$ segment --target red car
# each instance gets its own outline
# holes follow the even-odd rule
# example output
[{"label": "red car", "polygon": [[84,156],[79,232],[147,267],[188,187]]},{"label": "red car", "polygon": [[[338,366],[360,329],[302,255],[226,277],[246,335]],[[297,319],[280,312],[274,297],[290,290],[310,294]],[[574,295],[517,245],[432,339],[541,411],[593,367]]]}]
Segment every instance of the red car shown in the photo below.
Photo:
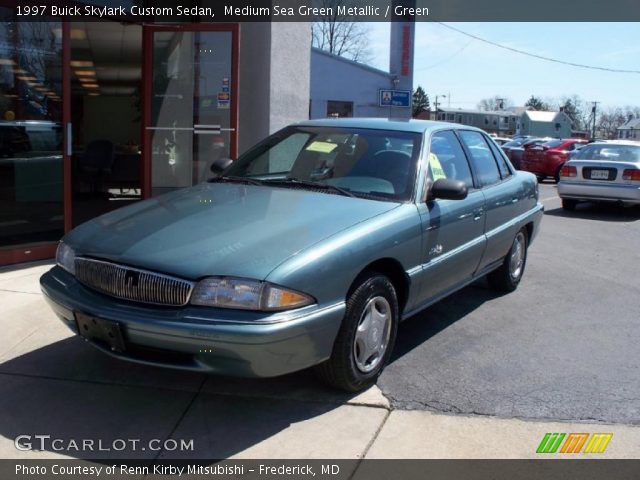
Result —
[{"label": "red car", "polygon": [[555,178],[556,184],[559,180],[559,172],[571,153],[583,145],[589,142],[584,139],[578,139],[570,138],[552,140],[542,144],[525,149],[523,157],[520,163],[520,169],[533,173],[537,176],[539,181],[541,181],[550,176]]}]

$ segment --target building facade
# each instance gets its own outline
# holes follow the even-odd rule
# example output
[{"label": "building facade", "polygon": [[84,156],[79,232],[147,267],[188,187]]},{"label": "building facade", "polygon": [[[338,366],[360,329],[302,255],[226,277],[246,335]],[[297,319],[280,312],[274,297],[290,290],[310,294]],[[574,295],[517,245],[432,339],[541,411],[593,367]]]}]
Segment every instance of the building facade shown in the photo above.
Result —
[{"label": "building facade", "polygon": [[563,112],[529,111],[525,111],[520,118],[516,129],[516,133],[524,135],[530,135],[540,137],[571,138],[572,134],[572,124],[571,120],[567,114]]},{"label": "building facade", "polygon": [[439,107],[436,114],[437,120],[473,126],[484,130],[488,133],[500,136],[510,136],[515,134],[518,120],[518,116],[514,112],[506,111],[495,111],[467,110],[451,108],[445,108]]},{"label": "building facade", "polygon": [[640,141],[640,118],[629,118],[628,121],[617,129],[618,139],[636,140]]},{"label": "building facade", "polygon": [[385,88],[393,88],[393,75],[387,72],[327,52],[313,47],[311,51],[311,96],[309,114],[311,119],[331,117],[390,117],[390,107],[379,107],[378,98],[379,90]]},{"label": "building facade", "polygon": [[0,2],[0,265],[52,257],[60,237],[76,225],[121,206],[207,180],[211,163],[222,156],[234,158],[260,139],[287,124],[308,118],[310,74],[310,23],[245,23],[211,24],[192,17],[191,23],[142,23],[131,21],[62,22],[53,18],[47,22],[29,22],[18,19],[14,2]]}]

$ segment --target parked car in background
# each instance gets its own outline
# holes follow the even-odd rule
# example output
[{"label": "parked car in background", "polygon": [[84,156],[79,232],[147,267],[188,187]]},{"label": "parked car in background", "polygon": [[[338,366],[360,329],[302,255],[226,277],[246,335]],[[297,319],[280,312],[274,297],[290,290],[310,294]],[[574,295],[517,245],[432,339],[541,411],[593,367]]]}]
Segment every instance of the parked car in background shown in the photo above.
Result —
[{"label": "parked car in background", "polygon": [[77,227],[62,239],[57,252],[57,265],[40,279],[44,296],[64,324],[102,351],[131,361],[183,369],[255,377],[275,376],[315,366],[319,376],[331,385],[351,392],[373,384],[391,356],[399,322],[486,274],[493,288],[510,292],[518,286],[525,268],[528,247],[538,232],[543,208],[538,198],[538,184],[533,174],[514,171],[500,150],[483,131],[468,126],[422,121],[398,122],[376,119],[332,119],[303,122],[280,130],[231,163],[209,182],[180,190],[116,210]]},{"label": "parked car in background", "polygon": [[524,152],[528,149],[549,141],[553,139],[549,137],[542,138],[538,138],[534,137],[526,140],[519,146],[511,147],[508,155],[512,163],[516,169],[521,170],[521,162],[524,156]]},{"label": "parked car in background", "polygon": [[511,139],[506,137],[499,137],[495,136],[497,137],[492,137],[493,141],[498,145],[501,146],[511,141]]},{"label": "parked car in background", "polygon": [[509,159],[511,160],[511,149],[514,148],[520,147],[527,139],[528,138],[512,138],[510,141],[505,143],[501,145],[501,148]]},{"label": "parked car in background", "polygon": [[539,181],[543,180],[547,177],[553,177],[557,183],[559,180],[560,170],[568,158],[570,153],[576,150],[577,147],[589,143],[584,139],[555,139],[538,145],[534,145],[524,150],[522,159],[519,166],[521,170],[528,171],[535,174]]},{"label": "parked car in background", "polygon": [[628,205],[640,205],[640,143],[629,141],[591,143],[583,147],[561,169],[558,187],[558,193],[562,200],[562,207],[566,210],[574,210],[578,202],[584,201],[605,202],[613,202]]}]

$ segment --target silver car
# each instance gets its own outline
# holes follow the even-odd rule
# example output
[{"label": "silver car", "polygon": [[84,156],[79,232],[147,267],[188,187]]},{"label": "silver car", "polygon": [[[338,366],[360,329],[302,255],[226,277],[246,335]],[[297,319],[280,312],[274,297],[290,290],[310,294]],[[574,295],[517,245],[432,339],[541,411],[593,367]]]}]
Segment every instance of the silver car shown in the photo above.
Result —
[{"label": "silver car", "polygon": [[562,207],[566,210],[573,210],[579,201],[613,202],[628,205],[640,205],[640,142],[623,141],[601,142],[589,144],[576,153],[564,166],[561,171],[558,192],[562,200]]}]

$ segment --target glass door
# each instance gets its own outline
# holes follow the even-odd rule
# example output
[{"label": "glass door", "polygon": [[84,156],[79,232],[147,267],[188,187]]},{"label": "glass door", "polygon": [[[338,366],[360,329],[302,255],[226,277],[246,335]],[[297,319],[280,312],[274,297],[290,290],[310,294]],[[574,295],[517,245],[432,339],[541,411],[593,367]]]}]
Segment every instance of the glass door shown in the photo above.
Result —
[{"label": "glass door", "polygon": [[188,26],[148,26],[147,42],[151,51],[151,60],[147,69],[150,79],[147,94],[146,157],[151,173],[147,191],[153,195],[196,184],[210,178],[210,165],[219,158],[236,158],[236,111],[237,27],[198,24]]},{"label": "glass door", "polygon": [[45,257],[52,254],[56,243],[64,234],[62,98],[62,24],[57,21],[22,21],[13,8],[0,8],[0,265]]},{"label": "glass door", "polygon": [[142,25],[103,21],[99,22],[72,22],[70,28],[70,104],[70,142],[72,146],[71,161],[72,215],[73,227],[97,216],[141,199],[141,121],[142,113],[141,90],[142,66]]}]

